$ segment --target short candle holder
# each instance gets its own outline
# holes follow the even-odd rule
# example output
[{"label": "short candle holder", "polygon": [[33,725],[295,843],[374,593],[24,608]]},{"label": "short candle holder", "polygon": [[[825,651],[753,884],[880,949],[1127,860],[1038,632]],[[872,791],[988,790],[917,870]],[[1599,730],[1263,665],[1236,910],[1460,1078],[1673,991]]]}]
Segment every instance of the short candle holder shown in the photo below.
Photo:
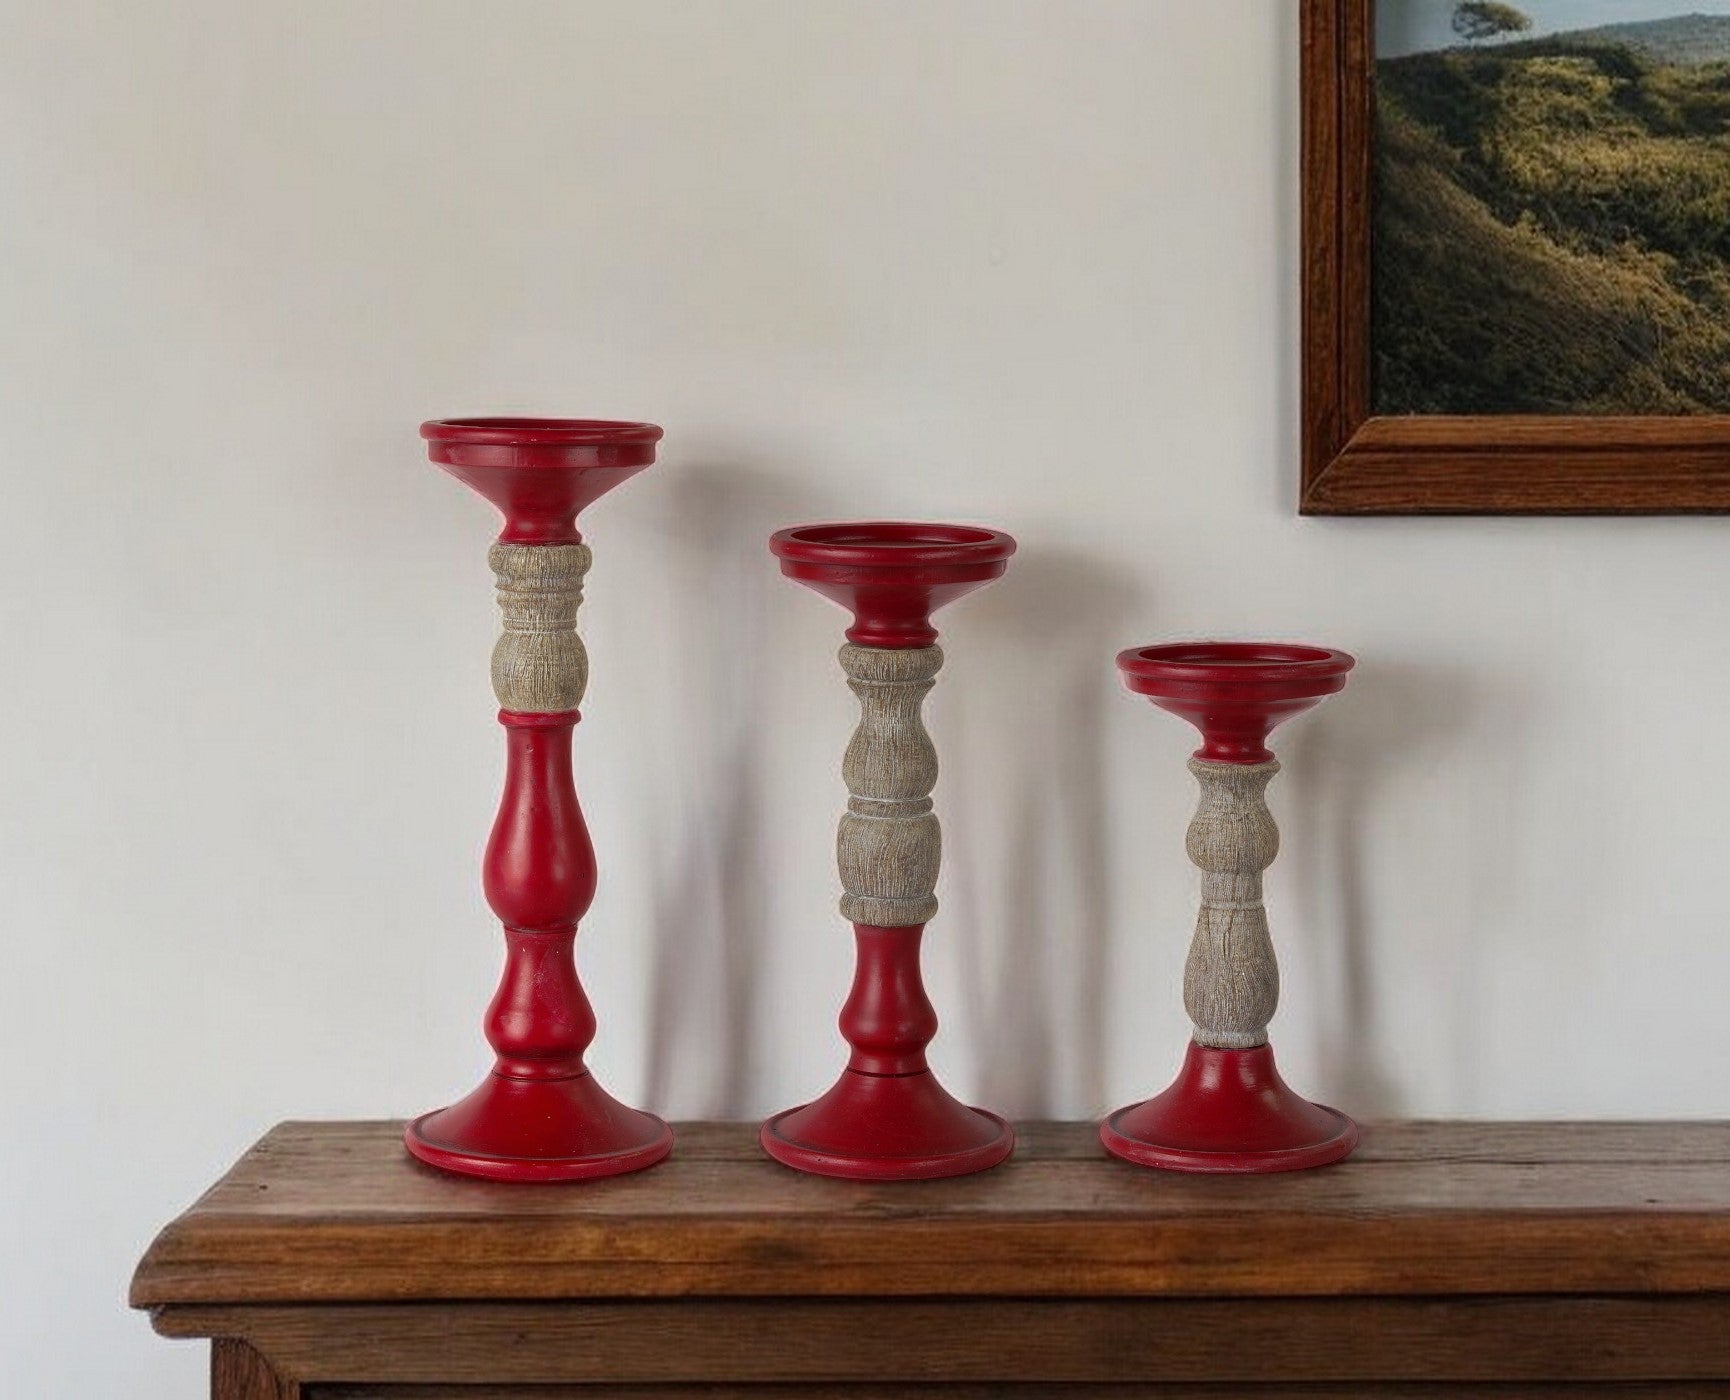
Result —
[{"label": "short candle holder", "polygon": [[507,963],[487,1015],[486,1035],[498,1058],[491,1075],[465,1100],[412,1121],[404,1136],[408,1151],[435,1167],[468,1175],[519,1182],[599,1178],[651,1166],[671,1150],[673,1135],[662,1120],[619,1104],[597,1084],[582,1060],[597,1024],[575,969],[576,928],[596,892],[596,862],[571,773],[571,743],[589,667],[575,620],[592,554],[576,528],[580,510],[654,461],[662,430],[651,424],[549,419],[475,418],[427,422],[420,430],[434,462],[501,509],[506,526],[489,552],[505,625],[492,656],[492,677],[508,748],[504,794],[484,857],[483,884],[489,904],[504,926]]},{"label": "short candle holder", "polygon": [[759,1136],[766,1153],[789,1167],[823,1175],[875,1180],[907,1180],[962,1175],[995,1166],[1012,1152],[1015,1137],[1002,1117],[958,1102],[939,1083],[924,1054],[939,1025],[922,983],[919,956],[923,929],[938,907],[934,892],[940,857],[940,829],[929,798],[937,777],[937,756],[919,712],[944,659],[929,617],[935,610],[1002,575],[1016,542],[1003,532],[957,525],[869,522],[787,528],[770,539],[783,572],[854,613],[838,657],[861,707],[861,721],[847,748],[842,772],[851,797],[837,836],[842,915],[854,923],[857,957],[853,984],[838,1021],[852,1053],[840,1079],[819,1100],[768,1119]]},{"label": "short candle holder", "polygon": [[1128,688],[1197,726],[1205,742],[1188,763],[1202,793],[1187,836],[1187,853],[1202,872],[1202,902],[1184,977],[1184,1002],[1195,1029],[1178,1079],[1160,1095],[1112,1114],[1100,1128],[1108,1152],[1140,1165],[1192,1172],[1272,1172],[1325,1165],[1347,1157],[1358,1141],[1357,1125],[1336,1110],[1306,1101],[1284,1084],[1267,1041],[1267,1026],[1278,1004],[1278,972],[1262,899],[1262,873],[1277,855],[1279,836],[1263,794],[1280,766],[1265,743],[1274,726],[1342,689],[1355,659],[1341,651],[1289,644],[1194,642],[1126,649],[1116,660]]}]

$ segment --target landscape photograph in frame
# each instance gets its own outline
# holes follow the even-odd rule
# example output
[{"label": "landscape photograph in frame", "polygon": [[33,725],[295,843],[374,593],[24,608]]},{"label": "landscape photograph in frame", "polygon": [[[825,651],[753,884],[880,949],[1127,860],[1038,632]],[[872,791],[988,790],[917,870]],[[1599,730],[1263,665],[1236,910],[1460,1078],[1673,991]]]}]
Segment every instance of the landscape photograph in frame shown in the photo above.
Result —
[{"label": "landscape photograph in frame", "polygon": [[1375,413],[1700,414],[1730,409],[1730,0],[1524,0],[1518,5],[1482,0],[1380,0],[1377,6],[1372,224],[1372,400]]},{"label": "landscape photograph in frame", "polygon": [[1309,513],[1653,513],[1730,510],[1730,0],[1304,0],[1304,512]]}]

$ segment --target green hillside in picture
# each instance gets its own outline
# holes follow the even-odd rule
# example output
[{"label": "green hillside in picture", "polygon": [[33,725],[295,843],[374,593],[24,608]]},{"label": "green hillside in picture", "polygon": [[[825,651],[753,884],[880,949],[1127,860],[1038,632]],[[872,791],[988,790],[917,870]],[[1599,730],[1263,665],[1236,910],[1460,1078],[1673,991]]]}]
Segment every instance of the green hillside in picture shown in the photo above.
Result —
[{"label": "green hillside in picture", "polygon": [[1730,412],[1730,17],[1691,15],[1378,60],[1372,267],[1373,394],[1377,413],[1689,414]]}]

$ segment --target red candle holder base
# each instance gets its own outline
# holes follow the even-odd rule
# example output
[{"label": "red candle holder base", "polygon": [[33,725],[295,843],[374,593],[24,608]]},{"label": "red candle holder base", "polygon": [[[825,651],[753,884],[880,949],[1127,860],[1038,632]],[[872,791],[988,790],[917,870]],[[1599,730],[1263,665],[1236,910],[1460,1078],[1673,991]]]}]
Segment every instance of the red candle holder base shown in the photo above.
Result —
[{"label": "red candle holder base", "polygon": [[1192,1040],[1177,1079],[1160,1095],[1116,1112],[1101,1125],[1100,1138],[1109,1153],[1138,1165],[1198,1173],[1268,1173],[1328,1165],[1351,1154],[1360,1136],[1355,1121],[1334,1109],[1305,1100],[1284,1084],[1268,1044],[1242,1050],[1206,1047]]},{"label": "red candle holder base", "polygon": [[945,1090],[931,1071],[880,1076],[849,1069],[826,1094],[811,1103],[776,1115],[763,1124],[759,1142],[769,1155],[786,1166],[816,1174],[862,1180],[921,1180],[970,1174],[998,1165],[1014,1151],[1014,1134],[1008,1123],[997,1115],[964,1105]]},{"label": "red candle holder base", "polygon": [[655,1164],[668,1155],[673,1145],[672,1131],[660,1118],[623,1106],[604,1091],[588,1072],[572,1077],[548,1080],[524,1079],[495,1074],[459,1103],[411,1121],[403,1138],[408,1151],[431,1166],[462,1174],[510,1182],[545,1182],[591,1179],[635,1171]]}]

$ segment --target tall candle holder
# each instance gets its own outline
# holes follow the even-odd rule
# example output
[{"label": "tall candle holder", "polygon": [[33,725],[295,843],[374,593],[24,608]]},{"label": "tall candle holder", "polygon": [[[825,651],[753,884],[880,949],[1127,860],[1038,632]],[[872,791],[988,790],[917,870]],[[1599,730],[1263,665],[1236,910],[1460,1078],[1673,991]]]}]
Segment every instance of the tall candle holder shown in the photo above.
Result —
[{"label": "tall candle holder", "polygon": [[1200,786],[1200,802],[1187,834],[1187,853],[1202,872],[1202,902],[1184,976],[1184,1002],[1195,1029],[1177,1080],[1160,1095],[1112,1114],[1101,1127],[1101,1142],[1116,1156],[1141,1165],[1191,1172],[1272,1172],[1324,1165],[1347,1157],[1358,1141],[1358,1126],[1343,1113],[1302,1099],[1282,1081],[1266,1036],[1277,1003],[1280,980],[1262,899],[1262,873],[1277,855],[1279,837],[1263,793],[1280,766],[1265,743],[1273,727],[1343,688],[1355,659],[1337,650],[1289,644],[1194,642],[1126,649],[1116,660],[1127,687],[1198,727],[1204,742],[1187,765]]},{"label": "tall candle holder", "polygon": [[774,1116],[762,1126],[760,1141],[768,1155],[793,1168],[822,1175],[877,1180],[904,1180],[962,1175],[995,1166],[1013,1151],[1014,1135],[1002,1117],[962,1104],[945,1090],[927,1064],[925,1049],[937,1031],[936,1013],[923,988],[919,959],[923,929],[938,907],[934,892],[940,858],[940,832],[930,796],[937,776],[937,755],[919,713],[944,659],[929,617],[935,610],[1002,575],[1016,542],[1003,532],[957,525],[861,522],[779,530],[770,541],[784,573],[854,613],[838,658],[862,711],[842,765],[850,802],[838,828],[837,853],[843,891],[839,910],[854,926],[857,958],[854,980],[838,1022],[852,1053],[840,1079],[819,1100]]},{"label": "tall candle holder", "polygon": [[498,1059],[490,1076],[463,1101],[413,1120],[404,1143],[415,1157],[447,1171],[507,1181],[550,1181],[601,1177],[649,1167],[670,1152],[673,1135],[662,1120],[619,1104],[598,1085],[582,1060],[597,1025],[574,964],[576,926],[595,896],[597,865],[571,777],[571,743],[589,667],[575,621],[592,555],[577,529],[577,514],[606,492],[653,463],[662,430],[653,424],[522,418],[474,418],[431,421],[420,428],[434,462],[499,508],[506,525],[489,552],[505,626],[492,655],[492,678],[506,739],[507,765],[503,797],[484,857],[483,884],[489,904],[504,926],[507,962],[484,1027]]}]

